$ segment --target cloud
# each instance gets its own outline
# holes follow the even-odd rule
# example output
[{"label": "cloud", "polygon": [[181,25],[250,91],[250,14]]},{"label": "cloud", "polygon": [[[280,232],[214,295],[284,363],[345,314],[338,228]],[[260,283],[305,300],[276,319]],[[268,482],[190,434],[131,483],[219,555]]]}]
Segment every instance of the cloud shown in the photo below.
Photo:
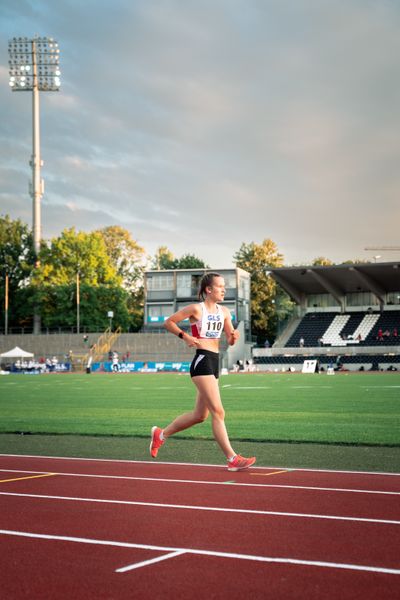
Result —
[{"label": "cloud", "polygon": [[[48,0],[15,2],[3,0],[0,10],[0,31],[4,40],[15,35],[54,35],[61,48],[62,91],[41,95],[41,144],[46,191],[43,200],[43,232],[49,238],[70,225],[87,231],[114,223],[127,227],[150,253],[163,244],[179,255],[189,250],[219,268],[230,264],[241,243],[272,237],[289,262],[306,262],[321,254],[336,260],[362,256],[365,244],[398,242],[399,203],[398,142],[400,86],[398,76],[400,49],[400,6],[395,1],[351,0],[299,0],[295,3],[260,0],[251,3],[222,0],[151,2],[114,0],[112,20],[108,0],[54,4]],[[0,48],[0,100],[4,113],[0,128],[0,192],[2,212],[30,220],[27,182],[30,175],[31,135],[30,93],[10,93],[7,81],[7,47]]]}]

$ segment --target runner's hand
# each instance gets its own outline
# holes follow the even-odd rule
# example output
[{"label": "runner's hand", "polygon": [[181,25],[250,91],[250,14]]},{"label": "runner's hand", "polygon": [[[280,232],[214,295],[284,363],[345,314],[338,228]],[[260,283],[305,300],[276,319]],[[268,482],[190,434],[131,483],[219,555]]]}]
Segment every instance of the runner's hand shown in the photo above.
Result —
[{"label": "runner's hand", "polygon": [[228,342],[229,345],[234,345],[239,338],[239,331],[234,329],[231,333]]},{"label": "runner's hand", "polygon": [[190,347],[197,347],[200,345],[200,341],[199,339],[194,337],[187,334],[184,336],[184,340],[187,346]]}]

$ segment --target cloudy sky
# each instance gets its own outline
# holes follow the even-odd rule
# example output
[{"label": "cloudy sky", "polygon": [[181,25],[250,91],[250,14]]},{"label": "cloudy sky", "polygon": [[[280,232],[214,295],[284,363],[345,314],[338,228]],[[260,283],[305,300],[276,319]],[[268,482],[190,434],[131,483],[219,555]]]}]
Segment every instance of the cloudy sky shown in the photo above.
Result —
[{"label": "cloudy sky", "polygon": [[396,0],[95,0],[0,0],[0,212],[31,224],[31,201],[28,193],[31,147],[31,93],[12,93],[8,84],[8,39],[17,36],[53,36],[61,48],[62,91],[41,94],[41,144],[45,192],[42,203],[43,236],[49,238],[72,226],[84,231],[115,224],[126,227],[151,256],[159,245],[167,245],[177,257],[190,251],[214,268],[232,267],[233,256],[242,244],[272,238],[288,264],[307,263],[321,254],[337,262],[381,254],[386,261],[400,257],[388,252],[364,252],[365,245],[400,245],[400,2]]}]

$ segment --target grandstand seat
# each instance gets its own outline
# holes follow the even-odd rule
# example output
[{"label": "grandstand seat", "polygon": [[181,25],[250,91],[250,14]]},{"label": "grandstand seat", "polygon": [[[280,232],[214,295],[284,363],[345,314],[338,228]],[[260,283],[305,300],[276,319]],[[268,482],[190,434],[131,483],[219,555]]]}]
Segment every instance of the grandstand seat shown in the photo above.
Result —
[{"label": "grandstand seat", "polygon": [[[362,346],[389,345],[399,345],[400,323],[400,311],[388,311],[380,313],[367,313],[359,312],[343,314],[333,313],[307,313],[300,322],[297,328],[287,342],[285,347],[299,347],[300,338],[304,338],[304,347],[317,347],[321,338],[324,345],[343,347],[358,344]],[[377,336],[380,329],[384,335],[381,339]]]}]

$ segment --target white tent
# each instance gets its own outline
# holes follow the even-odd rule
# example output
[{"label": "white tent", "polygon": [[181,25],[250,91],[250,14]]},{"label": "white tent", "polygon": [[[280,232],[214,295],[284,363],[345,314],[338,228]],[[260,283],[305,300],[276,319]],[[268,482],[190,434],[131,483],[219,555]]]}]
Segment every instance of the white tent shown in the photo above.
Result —
[{"label": "white tent", "polygon": [[11,350],[8,351],[0,354],[0,357],[5,358],[32,358],[35,354],[25,351],[17,346]]}]

